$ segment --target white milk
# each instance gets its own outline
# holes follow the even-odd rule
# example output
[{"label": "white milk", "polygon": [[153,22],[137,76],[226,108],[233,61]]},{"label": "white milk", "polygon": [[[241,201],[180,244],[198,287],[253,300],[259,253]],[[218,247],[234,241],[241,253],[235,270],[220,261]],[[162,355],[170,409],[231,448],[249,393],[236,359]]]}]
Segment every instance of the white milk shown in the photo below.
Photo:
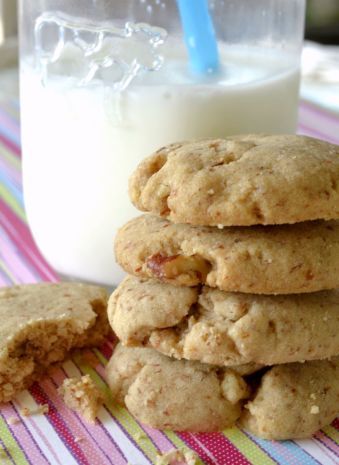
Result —
[{"label": "white milk", "polygon": [[138,213],[131,205],[127,192],[128,177],[142,158],[167,143],[194,138],[217,137],[249,132],[283,133],[294,132],[296,125],[299,75],[295,68],[289,70],[280,57],[276,60],[263,54],[236,54],[227,56],[227,72],[202,83],[182,71],[187,68],[183,57],[172,58],[172,65],[131,83],[124,92],[116,92],[97,79],[84,86],[66,76],[50,77],[46,86],[42,85],[38,74],[23,65],[21,85],[24,192],[29,223],[38,246],[50,264],[60,273],[81,279],[115,286],[123,275],[113,258],[113,240],[117,229]]}]

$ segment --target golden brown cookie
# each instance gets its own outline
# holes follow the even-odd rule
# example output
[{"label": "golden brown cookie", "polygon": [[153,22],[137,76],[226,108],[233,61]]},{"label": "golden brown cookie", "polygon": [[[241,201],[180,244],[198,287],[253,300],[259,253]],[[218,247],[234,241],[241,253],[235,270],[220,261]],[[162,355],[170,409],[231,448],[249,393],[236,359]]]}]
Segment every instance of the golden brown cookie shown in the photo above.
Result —
[{"label": "golden brown cookie", "polygon": [[309,438],[317,431],[332,422],[339,413],[339,357],[329,361],[318,361],[290,364],[273,367],[262,377],[260,386],[251,401],[246,405],[241,418],[241,425],[260,437],[267,439],[274,439],[278,440],[298,438]]},{"label": "golden brown cookie", "polygon": [[106,369],[107,379],[114,398],[120,403],[124,403],[130,412],[140,421],[155,428],[194,431],[217,431],[233,425],[240,415],[242,399],[248,397],[249,392],[246,384],[242,378],[232,370],[226,369],[218,370],[211,366],[195,362],[179,361],[166,357],[151,349],[143,348],[128,348],[118,344]]},{"label": "golden brown cookie", "polygon": [[192,141],[174,144],[162,148],[140,163],[130,180],[129,189],[131,200],[138,209],[162,216],[176,223],[186,223],[202,225],[246,226],[260,224],[284,224],[319,219],[339,219],[339,146],[305,136],[287,135],[243,135],[224,139]]},{"label": "golden brown cookie", "polygon": [[281,294],[304,293],[339,287],[339,222],[334,221],[328,222],[323,221],[299,223],[294,225],[243,227],[226,228],[222,229],[171,223],[167,220],[149,215],[143,215],[132,220],[120,229],[116,237],[115,250],[117,262],[129,273],[140,277],[153,278],[175,285],[186,286],[194,286],[204,284],[227,291],[261,294]]},{"label": "golden brown cookie", "polygon": [[118,287],[109,299],[108,308],[108,315],[111,326],[122,343],[126,345],[142,345],[155,348],[166,355],[181,359],[196,360],[206,363],[223,366],[229,366],[253,363],[267,365],[287,363],[305,360],[318,360],[339,355],[339,291],[326,291],[308,294],[273,296],[233,293],[229,293],[208,287],[198,288],[177,287],[152,280],[145,280],[129,276]]},{"label": "golden brown cookie", "polygon": [[0,289],[0,316],[2,322],[0,332],[0,402],[11,400],[20,391],[30,386],[52,363],[61,361],[65,358],[71,349],[86,346],[99,344],[109,332],[109,327],[106,310],[108,297],[106,291],[100,287],[74,283],[40,283],[42,284],[24,285]]}]

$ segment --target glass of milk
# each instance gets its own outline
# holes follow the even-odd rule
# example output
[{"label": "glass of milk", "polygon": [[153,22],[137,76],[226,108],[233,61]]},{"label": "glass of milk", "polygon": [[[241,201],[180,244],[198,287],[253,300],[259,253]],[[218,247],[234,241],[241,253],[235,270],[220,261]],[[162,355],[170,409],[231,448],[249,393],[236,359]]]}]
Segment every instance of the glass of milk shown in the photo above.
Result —
[{"label": "glass of milk", "polygon": [[36,243],[47,260],[60,274],[68,277],[112,286],[118,284],[123,274],[113,259],[113,239],[118,228],[138,213],[131,205],[127,192],[128,178],[140,160],[165,144],[182,140],[209,137],[223,137],[238,133],[262,132],[269,133],[293,133],[296,127],[299,80],[299,63],[304,21],[304,0],[206,0],[218,47],[219,66],[216,72],[199,73],[192,71],[176,0],[20,0],[21,51],[21,107],[24,197],[28,220]]}]

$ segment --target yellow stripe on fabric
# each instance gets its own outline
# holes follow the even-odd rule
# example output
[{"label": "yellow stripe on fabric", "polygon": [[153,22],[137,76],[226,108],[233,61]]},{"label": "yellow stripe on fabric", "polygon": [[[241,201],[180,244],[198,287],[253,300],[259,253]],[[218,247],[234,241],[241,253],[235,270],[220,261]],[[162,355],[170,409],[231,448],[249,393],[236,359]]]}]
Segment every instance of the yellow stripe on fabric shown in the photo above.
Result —
[{"label": "yellow stripe on fabric", "polygon": [[0,184],[0,198],[13,210],[16,215],[20,217],[21,220],[26,221],[24,211],[20,204],[17,201],[5,187],[3,184]]},{"label": "yellow stripe on fabric", "polygon": [[339,431],[335,428],[329,425],[329,426],[322,428],[322,431],[332,440],[338,445],[339,445]]},{"label": "yellow stripe on fabric", "polygon": [[[0,435],[1,439],[13,461],[14,461],[15,465],[29,465],[19,445],[12,435],[5,422],[1,416],[0,419]],[[0,463],[7,463],[2,461],[5,457],[5,452],[2,452],[2,455],[0,455]],[[8,464],[13,462],[11,462],[8,460]]]},{"label": "yellow stripe on fabric", "polygon": [[224,436],[250,461],[252,465],[272,465],[277,463],[273,460],[263,451],[249,438],[237,427],[234,427],[223,431]]},{"label": "yellow stripe on fabric", "polygon": [[87,364],[79,353],[76,353],[73,357],[75,362],[85,374],[89,374],[98,387],[104,392],[106,401],[105,402],[105,406],[109,411],[118,421],[137,444],[142,451],[151,461],[155,461],[158,450],[151,440],[146,436],[144,431],[124,407],[117,405],[113,399],[109,387],[96,372],[96,371]]}]

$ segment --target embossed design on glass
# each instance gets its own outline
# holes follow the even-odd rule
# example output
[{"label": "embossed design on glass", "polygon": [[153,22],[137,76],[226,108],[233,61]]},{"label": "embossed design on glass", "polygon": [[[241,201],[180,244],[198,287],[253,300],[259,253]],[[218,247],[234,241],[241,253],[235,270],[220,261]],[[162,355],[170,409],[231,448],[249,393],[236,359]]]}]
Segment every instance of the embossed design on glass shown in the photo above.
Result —
[{"label": "embossed design on glass", "polygon": [[158,49],[164,42],[167,36],[166,30],[143,23],[126,22],[123,28],[106,25],[98,26],[77,18],[58,13],[45,13],[37,18],[34,29],[36,62],[40,70],[43,83],[47,85],[49,74],[61,74],[65,63],[71,58],[77,62],[73,65],[74,75],[78,77],[78,85],[87,85],[93,78],[100,79],[121,93],[140,72],[159,70],[164,60]]},{"label": "embossed design on glass", "polygon": [[217,41],[219,65],[216,73],[192,73],[176,1],[170,0],[20,0],[21,54],[21,107],[24,198],[29,223],[38,247],[51,265],[63,275],[110,285],[118,283],[123,274],[113,259],[113,239],[117,229],[138,213],[128,200],[128,178],[141,159],[166,144],[195,138],[218,137],[247,132],[294,132],[296,127],[300,52],[302,41],[304,0],[256,0],[255,5],[249,0],[208,1],[210,16]]}]

